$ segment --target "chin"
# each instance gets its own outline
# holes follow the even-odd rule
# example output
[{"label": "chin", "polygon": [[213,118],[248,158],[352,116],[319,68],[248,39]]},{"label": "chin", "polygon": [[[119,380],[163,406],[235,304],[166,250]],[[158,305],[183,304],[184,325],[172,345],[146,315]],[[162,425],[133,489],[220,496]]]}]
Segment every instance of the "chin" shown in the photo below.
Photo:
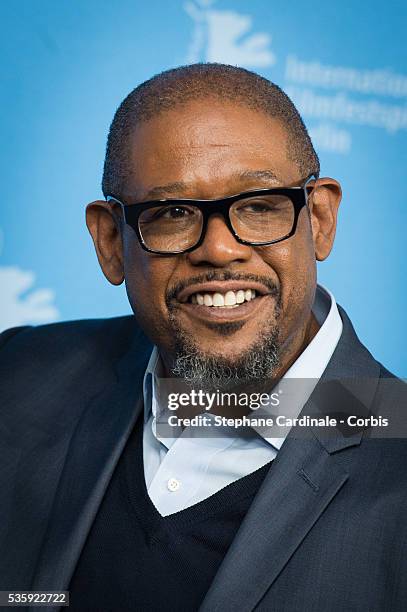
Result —
[{"label": "chin", "polygon": [[176,355],[172,372],[176,376],[204,387],[208,387],[240,383],[246,381],[258,381],[272,378],[279,365],[280,353],[276,328],[269,328],[266,333],[251,337],[222,339],[217,342],[201,342],[196,338],[183,334],[177,334]]},{"label": "chin", "polygon": [[232,335],[225,333],[220,335],[215,341],[206,339],[201,341],[199,338],[192,338],[191,347],[193,346],[197,352],[206,357],[211,357],[220,359],[223,361],[229,360],[232,364],[241,358],[244,354],[248,353],[261,343],[259,334],[248,337],[248,336],[241,337],[237,334]]}]

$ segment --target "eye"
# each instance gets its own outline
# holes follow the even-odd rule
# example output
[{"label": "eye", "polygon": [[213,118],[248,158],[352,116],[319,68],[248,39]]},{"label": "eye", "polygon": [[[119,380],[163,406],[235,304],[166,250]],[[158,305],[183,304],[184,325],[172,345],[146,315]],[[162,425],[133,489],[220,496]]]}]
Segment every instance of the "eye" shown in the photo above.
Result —
[{"label": "eye", "polygon": [[178,206],[169,206],[154,210],[151,211],[151,220],[165,219],[166,220],[184,219],[194,214],[193,210],[187,207],[176,205]]},{"label": "eye", "polygon": [[240,202],[237,209],[238,214],[266,214],[274,211],[278,208],[278,203],[271,200],[261,199],[251,199]]},{"label": "eye", "polygon": [[188,216],[192,213],[191,212],[190,210],[184,207],[178,206],[174,207],[171,207],[166,210],[163,214],[162,216],[166,218],[180,218]]},{"label": "eye", "polygon": [[239,207],[239,210],[243,210],[245,212],[256,213],[260,213],[269,212],[273,207],[269,205],[271,204],[259,202],[250,202],[241,207]]}]

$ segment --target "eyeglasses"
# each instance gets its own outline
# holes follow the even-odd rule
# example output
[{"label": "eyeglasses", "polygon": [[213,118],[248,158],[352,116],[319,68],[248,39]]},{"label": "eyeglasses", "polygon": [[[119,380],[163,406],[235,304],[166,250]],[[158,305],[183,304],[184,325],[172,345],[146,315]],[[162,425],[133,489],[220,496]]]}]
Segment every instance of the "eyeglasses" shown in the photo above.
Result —
[{"label": "eyeglasses", "polygon": [[200,246],[204,241],[209,217],[214,214],[222,215],[228,228],[239,243],[254,246],[265,246],[280,242],[294,235],[300,211],[307,203],[310,188],[309,182],[317,178],[312,173],[301,186],[254,190],[216,200],[166,199],[130,204],[124,204],[114,196],[106,196],[107,202],[120,205],[122,209],[125,222],[136,232],[142,248],[149,252],[164,255],[186,253]]}]

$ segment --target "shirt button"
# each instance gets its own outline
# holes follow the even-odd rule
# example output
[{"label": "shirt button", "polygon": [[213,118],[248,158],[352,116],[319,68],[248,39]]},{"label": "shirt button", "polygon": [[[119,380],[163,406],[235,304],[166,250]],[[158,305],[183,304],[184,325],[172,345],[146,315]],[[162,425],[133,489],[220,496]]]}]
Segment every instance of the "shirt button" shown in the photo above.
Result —
[{"label": "shirt button", "polygon": [[180,487],[181,485],[180,481],[175,478],[170,478],[167,482],[167,486],[168,490],[172,492],[176,492]]}]

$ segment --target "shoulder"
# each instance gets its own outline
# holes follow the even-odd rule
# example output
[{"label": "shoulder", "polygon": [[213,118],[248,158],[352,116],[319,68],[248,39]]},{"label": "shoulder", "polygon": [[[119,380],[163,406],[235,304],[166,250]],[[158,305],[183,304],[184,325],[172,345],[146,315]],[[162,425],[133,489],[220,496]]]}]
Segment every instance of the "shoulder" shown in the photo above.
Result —
[{"label": "shoulder", "polygon": [[407,408],[407,383],[392,373],[380,363],[378,363],[380,371],[376,392],[373,405],[372,412],[380,414],[385,417],[387,416],[392,419],[394,423],[398,423],[397,430],[393,431],[394,427],[391,430],[395,437],[401,438],[405,436],[399,435],[403,430],[407,438],[407,422],[405,416],[405,412]]},{"label": "shoulder", "polygon": [[117,318],[73,321],[33,327],[24,327],[8,330],[0,336],[0,402],[2,419],[9,417],[15,421],[18,415],[29,420],[45,416],[48,412],[53,415],[63,414],[65,418],[74,418],[91,397],[116,380],[116,365],[132,349],[145,348],[148,341],[139,327],[133,315]]},{"label": "shoulder", "polygon": [[396,375],[391,372],[375,358],[365,345],[360,340],[357,335],[350,319],[344,308],[337,304],[338,311],[340,315],[343,325],[342,333],[339,340],[327,369],[329,373],[333,378],[337,377],[341,378],[377,379],[378,381],[392,379],[401,381]]},{"label": "shoulder", "polygon": [[26,326],[9,329],[0,334],[0,367],[4,367],[11,360],[16,364],[33,363],[38,360],[51,363],[69,358],[73,354],[77,360],[91,358],[97,354],[100,358],[118,355],[121,351],[125,351],[139,330],[133,315],[108,319],[95,319],[64,322],[38,326]]}]

